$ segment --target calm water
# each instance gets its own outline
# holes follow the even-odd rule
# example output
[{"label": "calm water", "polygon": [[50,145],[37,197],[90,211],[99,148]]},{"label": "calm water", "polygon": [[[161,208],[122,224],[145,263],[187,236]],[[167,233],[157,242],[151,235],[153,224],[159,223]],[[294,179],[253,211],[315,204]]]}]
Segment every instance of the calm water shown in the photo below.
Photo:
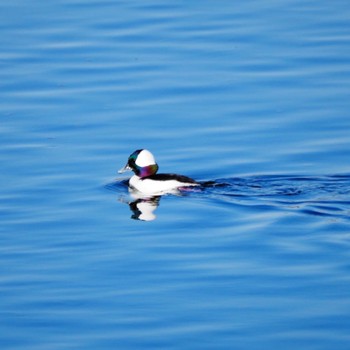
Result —
[{"label": "calm water", "polygon": [[[0,349],[206,349],[350,349],[350,97],[350,7],[347,1],[247,1],[240,3],[228,1],[110,1],[54,0],[49,2],[16,0],[0,3],[0,161],[2,165],[0,175]],[[199,190],[140,201],[132,197],[117,170],[124,165],[130,153],[139,148],[149,148],[155,155],[162,172],[177,172],[211,184]],[[140,206],[153,215],[151,221],[140,220]]]}]

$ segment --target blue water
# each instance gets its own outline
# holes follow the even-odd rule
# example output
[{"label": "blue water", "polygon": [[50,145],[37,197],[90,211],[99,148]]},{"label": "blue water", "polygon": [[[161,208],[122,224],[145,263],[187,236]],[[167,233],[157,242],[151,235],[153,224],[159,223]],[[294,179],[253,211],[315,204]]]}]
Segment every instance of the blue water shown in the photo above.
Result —
[{"label": "blue water", "polygon": [[[0,3],[0,184],[0,349],[234,349],[350,349],[350,160],[350,7],[347,1],[188,1],[108,1],[54,0],[49,2],[16,0]],[[177,172],[208,184],[197,190],[148,200],[154,215],[151,221],[135,220],[135,200],[128,192],[124,176],[116,175],[131,153],[141,147],[153,151],[162,172]]]}]

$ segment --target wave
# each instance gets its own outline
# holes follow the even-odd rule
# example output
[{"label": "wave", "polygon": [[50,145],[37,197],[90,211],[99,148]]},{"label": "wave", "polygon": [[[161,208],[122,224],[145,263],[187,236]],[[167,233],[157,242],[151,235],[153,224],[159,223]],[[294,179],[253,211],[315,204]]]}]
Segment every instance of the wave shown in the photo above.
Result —
[{"label": "wave", "polygon": [[212,182],[203,183],[205,195],[215,200],[242,205],[257,206],[263,205],[272,208],[283,210],[297,210],[305,214],[321,216],[329,216],[337,218],[341,218],[349,220],[350,206],[350,175],[312,176],[268,175],[262,176],[253,176],[242,178],[231,178],[219,179]]}]

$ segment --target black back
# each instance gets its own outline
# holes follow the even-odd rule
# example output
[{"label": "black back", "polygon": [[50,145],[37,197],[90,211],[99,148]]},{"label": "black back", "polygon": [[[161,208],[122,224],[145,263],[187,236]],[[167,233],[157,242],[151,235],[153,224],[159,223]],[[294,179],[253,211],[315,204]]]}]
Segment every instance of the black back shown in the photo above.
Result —
[{"label": "black back", "polygon": [[163,181],[176,180],[180,182],[186,183],[190,183],[194,184],[198,183],[196,181],[186,176],[174,174],[155,174],[144,178],[146,179],[150,179],[158,181]]}]

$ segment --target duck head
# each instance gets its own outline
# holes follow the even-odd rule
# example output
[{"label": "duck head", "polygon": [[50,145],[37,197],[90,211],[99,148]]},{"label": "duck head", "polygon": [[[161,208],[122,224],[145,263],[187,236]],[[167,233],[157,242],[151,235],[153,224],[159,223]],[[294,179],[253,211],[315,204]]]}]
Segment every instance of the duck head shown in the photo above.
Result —
[{"label": "duck head", "polygon": [[145,149],[141,149],[135,151],[129,156],[128,161],[125,167],[119,170],[118,173],[122,173],[126,171],[131,170],[139,177],[144,178],[155,174],[158,170],[158,166],[152,153]]}]

